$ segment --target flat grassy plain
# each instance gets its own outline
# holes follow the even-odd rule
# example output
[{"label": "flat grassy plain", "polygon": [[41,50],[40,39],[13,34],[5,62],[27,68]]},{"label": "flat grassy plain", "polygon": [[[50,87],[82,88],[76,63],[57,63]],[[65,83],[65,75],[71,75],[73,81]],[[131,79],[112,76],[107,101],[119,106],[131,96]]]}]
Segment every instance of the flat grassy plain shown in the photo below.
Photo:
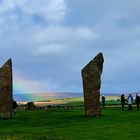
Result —
[{"label": "flat grassy plain", "polygon": [[82,109],[62,109],[40,110],[29,111],[25,110],[20,110],[17,112],[17,116],[12,118],[13,119],[5,120],[0,120],[0,140],[56,140],[119,140],[140,140],[140,133],[139,135],[140,127],[140,112],[138,111],[134,108],[132,112],[127,112],[127,107],[123,113],[120,108],[116,107],[118,108],[106,108],[102,109],[102,114],[99,118],[91,117],[85,117],[84,114],[84,110]]},{"label": "flat grassy plain", "polygon": [[[74,106],[84,106],[84,99],[83,97],[80,97],[76,98],[68,98],[58,99],[54,99],[47,101],[45,101],[41,102],[43,101],[37,102],[38,101],[34,102],[35,104],[35,106],[39,107],[44,106],[51,105],[49,104],[53,105],[56,104],[54,105],[59,105]],[[106,96],[106,105],[119,105],[121,104],[120,100],[120,96]],[[26,102],[19,102],[19,104],[26,104]]]}]

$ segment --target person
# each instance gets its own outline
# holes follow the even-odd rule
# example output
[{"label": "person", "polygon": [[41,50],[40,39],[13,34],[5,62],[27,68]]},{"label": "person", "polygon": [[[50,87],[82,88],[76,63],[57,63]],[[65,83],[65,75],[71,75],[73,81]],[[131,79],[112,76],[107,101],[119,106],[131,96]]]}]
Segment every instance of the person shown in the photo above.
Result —
[{"label": "person", "polygon": [[16,110],[17,106],[18,106],[16,101],[14,99],[13,101],[13,114],[16,115]]},{"label": "person", "polygon": [[121,99],[122,111],[124,111],[125,99],[124,94],[122,94],[121,97]]},{"label": "person", "polygon": [[137,93],[136,96],[136,100],[137,110],[139,110],[140,98]]},{"label": "person", "polygon": [[129,93],[128,100],[128,111],[132,111],[133,96],[130,94]]},{"label": "person", "polygon": [[105,107],[105,96],[104,95],[101,97],[102,101],[102,106]]}]

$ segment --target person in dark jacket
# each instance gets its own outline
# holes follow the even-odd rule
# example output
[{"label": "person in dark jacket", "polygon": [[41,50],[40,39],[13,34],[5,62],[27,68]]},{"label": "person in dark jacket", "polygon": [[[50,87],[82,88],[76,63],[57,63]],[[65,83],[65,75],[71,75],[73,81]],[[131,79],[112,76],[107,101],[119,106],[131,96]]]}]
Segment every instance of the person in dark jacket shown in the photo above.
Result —
[{"label": "person in dark jacket", "polygon": [[126,100],[124,96],[124,94],[122,94],[121,97],[121,99],[122,111],[124,111],[125,100]]},{"label": "person in dark jacket", "polygon": [[102,101],[102,106],[105,107],[105,96],[104,95],[101,97]]},{"label": "person in dark jacket", "polygon": [[137,110],[139,110],[140,98],[137,93],[136,96],[136,100]]},{"label": "person in dark jacket", "polygon": [[13,114],[16,115],[16,110],[17,106],[18,106],[16,101],[13,100]]}]

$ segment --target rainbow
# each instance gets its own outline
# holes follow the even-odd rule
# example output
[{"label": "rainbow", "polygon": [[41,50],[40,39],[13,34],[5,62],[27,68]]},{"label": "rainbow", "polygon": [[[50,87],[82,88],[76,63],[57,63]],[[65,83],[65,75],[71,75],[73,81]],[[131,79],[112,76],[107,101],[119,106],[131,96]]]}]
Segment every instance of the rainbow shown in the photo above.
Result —
[{"label": "rainbow", "polygon": [[20,84],[19,84],[15,82],[13,84],[13,95],[27,93],[29,93],[29,90],[28,90]]},{"label": "rainbow", "polygon": [[44,95],[35,93],[31,93],[30,89],[26,89],[28,88],[23,86],[23,85],[16,82],[13,82],[13,96],[14,100],[15,100],[19,102],[26,102],[39,101],[43,101],[45,98],[47,101],[48,97],[47,99]]}]

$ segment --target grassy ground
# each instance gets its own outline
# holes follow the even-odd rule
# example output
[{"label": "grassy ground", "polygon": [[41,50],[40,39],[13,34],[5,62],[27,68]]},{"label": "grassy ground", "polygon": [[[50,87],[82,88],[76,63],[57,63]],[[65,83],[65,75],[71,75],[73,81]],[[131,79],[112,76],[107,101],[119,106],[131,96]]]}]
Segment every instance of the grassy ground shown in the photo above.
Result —
[{"label": "grassy ground", "polygon": [[86,117],[84,116],[84,112],[82,109],[76,110],[77,109],[67,110],[59,110],[33,111],[18,111],[17,113],[17,117],[15,117],[9,120],[0,120],[0,140],[34,140],[38,139],[43,140],[119,140],[131,140],[135,139],[136,140],[140,140],[139,129],[140,131],[140,112],[136,111],[136,109],[135,108],[132,112],[128,112],[126,109],[123,113],[120,108],[106,108],[102,110],[102,114],[100,118],[96,118]]}]

